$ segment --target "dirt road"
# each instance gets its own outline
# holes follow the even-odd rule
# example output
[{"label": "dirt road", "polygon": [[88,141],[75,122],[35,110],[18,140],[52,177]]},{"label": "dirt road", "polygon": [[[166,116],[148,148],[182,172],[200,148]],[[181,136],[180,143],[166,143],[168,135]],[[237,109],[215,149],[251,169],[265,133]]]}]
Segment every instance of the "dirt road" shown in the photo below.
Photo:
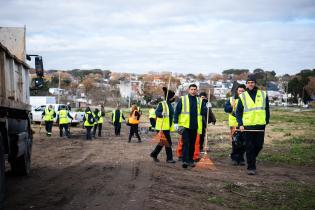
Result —
[{"label": "dirt road", "polygon": [[[155,145],[148,141],[151,139],[150,135],[143,135],[143,142],[138,144],[135,138],[131,143],[127,143],[127,128],[123,126],[122,137],[115,137],[113,129],[109,124],[103,132],[103,137],[90,141],[84,141],[84,131],[80,128],[72,128],[73,136],[71,140],[57,137],[58,131],[54,126],[54,136],[49,138],[44,135],[36,133],[34,138],[32,164],[32,171],[29,177],[22,178],[12,176],[8,171],[7,196],[4,209],[123,209],[226,209],[239,207],[240,203],[248,203],[256,198],[249,197],[243,189],[258,191],[263,189],[269,192],[275,191],[274,186],[278,183],[287,181],[314,185],[314,168],[307,168],[283,167],[261,164],[259,166],[259,176],[246,176],[244,166],[233,167],[229,165],[229,158],[225,157],[215,160],[217,170],[213,171],[193,169],[182,169],[180,163],[172,164],[165,163],[165,154],[164,149],[159,158],[161,162],[156,164],[149,158],[149,154]],[[269,201],[261,204],[267,207],[271,205]],[[38,126],[34,126],[34,130],[38,132]],[[174,146],[178,143],[174,138]],[[217,198],[224,197],[224,200]]]}]

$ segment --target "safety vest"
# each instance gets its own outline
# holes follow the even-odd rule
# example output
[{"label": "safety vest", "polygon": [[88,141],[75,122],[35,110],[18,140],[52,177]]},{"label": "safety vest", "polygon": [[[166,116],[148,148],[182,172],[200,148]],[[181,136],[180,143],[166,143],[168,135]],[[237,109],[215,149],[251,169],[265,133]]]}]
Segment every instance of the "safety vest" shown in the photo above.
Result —
[{"label": "safety vest", "polygon": [[[181,96],[182,109],[180,115],[179,113],[178,125],[186,128],[190,128],[190,109],[189,96],[187,95],[183,96]],[[202,134],[202,122],[201,107],[202,105],[201,101],[199,97],[196,97],[197,103],[197,115],[198,129],[198,133],[201,134]]]},{"label": "safety vest", "polygon": [[97,123],[99,124],[103,124],[103,120],[102,113],[100,110],[98,113],[98,118],[99,118]]},{"label": "safety vest", "polygon": [[[116,117],[116,110],[113,110],[113,117],[112,121],[114,124]],[[120,111],[119,122],[120,124],[122,121],[122,111],[118,110]]]},{"label": "safety vest", "polygon": [[90,111],[89,111],[85,113],[85,117],[84,126],[89,127],[89,126],[93,126],[95,123],[96,122],[92,123],[89,123],[88,118],[90,113],[91,115],[92,113],[93,119],[95,117],[94,113],[93,113]]},{"label": "safety vest", "polygon": [[174,131],[174,122],[170,128],[170,123],[172,119],[170,119],[169,110],[169,108],[166,102],[167,101],[163,101],[159,103],[163,104],[162,105],[162,113],[166,113],[166,116],[162,117],[158,117],[156,121],[156,124],[155,129],[158,130],[167,130]]},{"label": "safety vest", "polygon": [[135,112],[137,111],[133,111],[132,115],[130,116],[129,116],[128,120],[130,124],[139,124],[139,120],[138,120],[136,115],[135,117]]},{"label": "safety vest", "polygon": [[55,112],[52,108],[50,111],[47,107],[45,110],[45,114],[43,119],[45,120],[43,121],[53,121],[54,117],[55,116],[53,116]]},{"label": "safety vest", "polygon": [[[238,125],[238,123],[236,117],[234,117],[230,112],[229,117],[229,126],[232,127],[237,127]],[[233,109],[232,111],[235,112],[239,99],[235,99],[232,97],[230,97],[230,103]],[[235,102],[235,106],[233,106],[233,102]]]},{"label": "safety vest", "polygon": [[151,108],[149,111],[149,118],[156,118],[155,109]]},{"label": "safety vest", "polygon": [[240,98],[244,107],[242,120],[244,126],[263,125],[267,124],[266,123],[266,109],[265,111],[266,105],[266,93],[265,91],[257,90],[256,98],[255,99],[255,103],[252,99],[247,91],[246,91],[240,95]]},{"label": "safety vest", "polygon": [[59,124],[68,124],[69,122],[68,115],[68,111],[66,110],[60,110],[59,113]]}]

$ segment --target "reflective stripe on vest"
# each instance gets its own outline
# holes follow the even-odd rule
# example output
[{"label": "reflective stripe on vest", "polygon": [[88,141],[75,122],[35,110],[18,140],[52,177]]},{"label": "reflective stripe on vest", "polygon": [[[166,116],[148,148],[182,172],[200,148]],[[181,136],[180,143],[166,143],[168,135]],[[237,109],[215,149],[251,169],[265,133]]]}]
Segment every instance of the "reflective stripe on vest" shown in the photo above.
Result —
[{"label": "reflective stripe on vest", "polygon": [[99,121],[98,119],[98,124],[102,124],[103,122],[103,118],[102,113],[100,110],[98,113]]},{"label": "reflective stripe on vest", "polygon": [[[190,128],[190,109],[189,96],[187,95],[183,96],[181,96],[182,108],[180,115],[179,113],[178,125],[186,128]],[[199,97],[196,97],[197,103],[197,114],[198,132],[200,134],[202,134],[202,120],[201,109],[202,103]]]},{"label": "reflective stripe on vest", "polygon": [[[229,125],[230,127],[234,127],[238,126],[238,123],[236,117],[234,117],[230,112],[229,117]],[[239,99],[235,99],[232,97],[230,97],[230,103],[233,109],[232,111],[235,112]],[[233,107],[233,102],[235,102],[235,107]]]},{"label": "reflective stripe on vest", "polygon": [[255,103],[250,96],[247,91],[246,91],[240,95],[240,98],[244,107],[242,121],[243,119],[243,125],[245,126],[260,125],[265,125],[266,123],[266,95],[265,91],[257,90],[256,96],[255,99]]},{"label": "reflective stripe on vest", "polygon": [[54,110],[53,109],[49,110],[47,107],[45,110],[44,121],[53,121],[54,117],[53,118],[54,112]]},{"label": "reflective stripe on vest", "polygon": [[162,105],[162,114],[165,113],[167,114],[163,117],[158,117],[156,121],[156,124],[155,129],[158,130],[167,130],[174,131],[174,122],[170,128],[170,120],[173,120],[171,119],[170,118],[169,111],[169,107],[165,100],[159,103],[163,104]]},{"label": "reflective stripe on vest", "polygon": [[60,110],[59,113],[59,124],[68,124],[69,122],[68,115],[68,111],[64,110]]},{"label": "reflective stripe on vest", "polygon": [[151,108],[149,111],[149,118],[156,118],[155,109]]},{"label": "reflective stripe on vest", "polygon": [[[113,117],[112,121],[114,124],[116,117],[116,110],[113,110]],[[120,111],[119,122],[120,124],[122,121],[122,111]]]}]

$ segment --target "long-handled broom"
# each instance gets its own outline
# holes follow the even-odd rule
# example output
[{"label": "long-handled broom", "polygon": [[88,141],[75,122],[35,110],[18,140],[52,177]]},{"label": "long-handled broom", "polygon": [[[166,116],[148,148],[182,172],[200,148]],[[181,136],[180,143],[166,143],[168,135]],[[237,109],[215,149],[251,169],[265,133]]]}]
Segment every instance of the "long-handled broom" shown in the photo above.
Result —
[{"label": "long-handled broom", "polygon": [[196,166],[197,168],[201,168],[213,170],[216,169],[214,164],[212,160],[209,158],[207,152],[208,148],[208,123],[210,108],[211,107],[210,100],[210,95],[211,93],[209,88],[208,99],[207,110],[206,126],[206,130],[204,146],[204,152],[205,150],[203,157],[197,162]]}]

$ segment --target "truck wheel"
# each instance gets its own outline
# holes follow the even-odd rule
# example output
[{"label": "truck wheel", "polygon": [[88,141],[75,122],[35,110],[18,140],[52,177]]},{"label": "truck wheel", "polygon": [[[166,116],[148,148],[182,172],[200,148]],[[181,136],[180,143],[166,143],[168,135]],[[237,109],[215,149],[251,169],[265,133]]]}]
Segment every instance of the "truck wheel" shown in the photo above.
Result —
[{"label": "truck wheel", "polygon": [[3,203],[5,191],[5,165],[4,152],[3,141],[1,133],[0,134],[0,209],[4,208],[3,207]]},{"label": "truck wheel", "polygon": [[17,158],[10,161],[11,167],[12,172],[17,175],[26,176],[24,175],[29,175],[30,171],[31,161],[31,140],[29,139],[25,142],[26,146],[26,149],[24,154]]}]

